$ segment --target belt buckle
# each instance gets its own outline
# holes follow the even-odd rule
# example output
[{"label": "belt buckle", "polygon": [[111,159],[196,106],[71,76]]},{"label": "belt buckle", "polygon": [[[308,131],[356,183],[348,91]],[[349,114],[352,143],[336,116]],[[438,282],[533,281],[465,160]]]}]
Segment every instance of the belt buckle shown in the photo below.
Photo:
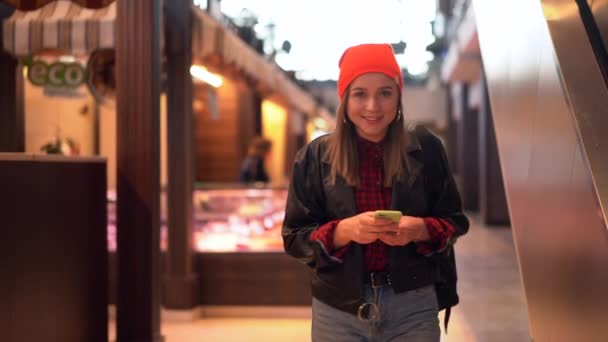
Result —
[{"label": "belt buckle", "polygon": [[358,309],[357,318],[361,321],[376,321],[380,320],[380,310],[377,304],[375,303],[371,303],[367,302],[362,304],[361,304]]},{"label": "belt buckle", "polygon": [[[389,274],[384,272],[371,272],[370,275],[370,283],[373,289],[374,288],[378,288],[382,287],[386,285],[390,285],[391,283]],[[383,281],[382,276],[385,275],[386,277],[386,282]]]}]

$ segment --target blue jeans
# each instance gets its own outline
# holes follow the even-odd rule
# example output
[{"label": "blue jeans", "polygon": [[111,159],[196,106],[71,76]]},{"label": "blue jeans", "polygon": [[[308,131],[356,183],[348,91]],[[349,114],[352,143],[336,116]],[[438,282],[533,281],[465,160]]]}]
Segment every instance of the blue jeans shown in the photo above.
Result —
[{"label": "blue jeans", "polygon": [[438,315],[438,306],[434,286],[430,285],[417,289],[396,294],[391,287],[385,287],[375,288],[365,285],[365,299],[367,303],[375,303],[374,307],[376,316],[371,319],[363,319],[354,315],[334,308],[314,298],[312,305],[312,341],[315,342],[394,341],[419,342],[438,342],[440,338],[440,331]]}]

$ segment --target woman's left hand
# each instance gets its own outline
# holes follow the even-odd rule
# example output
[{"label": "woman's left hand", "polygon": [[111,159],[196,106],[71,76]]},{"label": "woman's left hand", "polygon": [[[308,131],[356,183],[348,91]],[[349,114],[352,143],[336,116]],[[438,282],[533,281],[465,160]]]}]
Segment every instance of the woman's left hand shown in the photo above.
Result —
[{"label": "woman's left hand", "polygon": [[409,216],[402,216],[394,232],[380,234],[379,239],[386,244],[392,246],[402,246],[414,241],[427,241],[430,237],[423,219],[419,217]]}]

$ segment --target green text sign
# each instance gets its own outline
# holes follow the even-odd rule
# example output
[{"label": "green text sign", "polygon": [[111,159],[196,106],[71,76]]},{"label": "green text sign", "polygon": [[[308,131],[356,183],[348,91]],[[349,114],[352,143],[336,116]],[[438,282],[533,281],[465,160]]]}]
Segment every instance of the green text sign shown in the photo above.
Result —
[{"label": "green text sign", "polygon": [[72,63],[56,62],[49,64],[43,61],[31,61],[28,66],[28,78],[32,84],[39,86],[49,86],[74,88],[78,87],[86,82],[87,78],[87,71],[83,66],[78,63]]}]

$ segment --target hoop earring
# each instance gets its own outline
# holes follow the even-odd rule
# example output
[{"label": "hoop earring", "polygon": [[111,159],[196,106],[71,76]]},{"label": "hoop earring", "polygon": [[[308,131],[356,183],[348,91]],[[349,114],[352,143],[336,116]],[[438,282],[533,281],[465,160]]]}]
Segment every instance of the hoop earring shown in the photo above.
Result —
[{"label": "hoop earring", "polygon": [[343,120],[343,121],[345,125],[348,124],[347,120],[346,119],[346,115],[344,115]]},{"label": "hoop earring", "polygon": [[402,115],[402,111],[401,107],[399,107],[397,113],[397,115],[396,120],[398,121],[400,120]]}]

